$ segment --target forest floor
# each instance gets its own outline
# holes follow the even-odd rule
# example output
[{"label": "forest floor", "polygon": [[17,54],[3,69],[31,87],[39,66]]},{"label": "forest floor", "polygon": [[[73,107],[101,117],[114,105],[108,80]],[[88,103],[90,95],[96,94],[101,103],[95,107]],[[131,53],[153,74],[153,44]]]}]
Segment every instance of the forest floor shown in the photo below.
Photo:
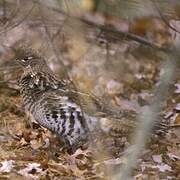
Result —
[{"label": "forest floor", "polygon": [[[153,91],[158,83],[162,65],[165,60],[154,50],[134,42],[122,41],[107,39],[95,39],[94,36],[98,34],[96,30],[86,27],[79,33],[79,26],[75,30],[71,27],[64,28],[62,34],[56,39],[57,46],[61,51],[61,58],[71,77],[82,91],[92,92],[98,97],[100,97],[120,110],[132,110],[138,113],[142,112],[151,102],[153,95]],[[5,72],[1,70],[0,77],[0,175],[0,179],[14,179],[12,180],[34,179],[112,179],[113,175],[120,170],[121,166],[127,162],[123,155],[124,149],[119,148],[119,152],[118,156],[102,158],[98,158],[91,149],[80,150],[79,148],[73,155],[66,152],[61,152],[59,141],[47,130],[34,123],[32,128],[28,123],[28,119],[24,112],[18,88],[6,80],[9,78],[14,78],[15,70],[11,71],[1,64],[5,62],[12,62],[12,55],[7,52],[1,58],[0,64]],[[160,112],[163,119],[171,126],[165,136],[155,137],[148,142],[146,148],[141,152],[141,156],[138,160],[138,164],[133,173],[133,177],[138,180],[142,180],[146,179],[151,180],[166,179],[173,180],[180,179],[180,103],[180,70],[178,67],[175,79],[170,85],[169,92],[164,105],[163,112]],[[41,40],[45,37],[41,28],[35,25],[30,20],[30,23],[25,22],[8,32],[9,39],[18,38],[18,36],[25,36],[35,42],[36,46],[43,44]],[[52,61],[54,57],[53,52],[49,53],[49,47],[43,51],[48,60],[48,63],[54,72],[59,76],[59,66],[56,61]]]},{"label": "forest floor", "polygon": [[[101,162],[97,160],[91,151],[78,149],[75,154],[71,155],[59,151],[60,148],[58,143],[51,133],[44,129],[38,127],[30,128],[27,124],[27,119],[21,105],[21,99],[17,90],[12,89],[7,86],[2,85],[0,88],[0,155],[0,179],[55,179],[77,179],[106,179],[110,178],[112,174],[111,169],[118,169],[126,161],[120,157],[110,157],[103,160]],[[137,179],[179,179],[180,163],[179,138],[179,128],[175,127],[168,132],[165,137],[156,138],[156,140],[152,140],[141,154],[142,154],[138,161],[138,165],[134,172],[134,176]],[[148,97],[151,97],[150,90],[148,90],[148,86],[155,81],[150,78],[156,76],[149,73],[159,73],[155,69],[159,67],[159,63],[155,62],[148,62],[150,69],[146,72],[142,72],[147,79],[138,84],[138,80],[123,85],[123,89],[121,93],[125,96],[130,96],[124,92],[126,87],[128,89],[127,93],[131,95],[132,99],[128,100],[117,95],[113,97],[114,101],[118,102],[120,106],[133,108],[135,104],[137,107],[137,100],[141,103],[146,103]],[[173,125],[178,125],[180,118],[179,100],[180,86],[180,78],[175,81],[177,82],[173,82],[170,91],[166,106],[163,117]],[[141,64],[142,68],[147,69],[147,62],[143,65],[142,61]],[[143,92],[138,89],[142,87],[147,89]],[[116,91],[115,87],[110,87],[112,91]],[[107,82],[113,80],[105,79]]]}]

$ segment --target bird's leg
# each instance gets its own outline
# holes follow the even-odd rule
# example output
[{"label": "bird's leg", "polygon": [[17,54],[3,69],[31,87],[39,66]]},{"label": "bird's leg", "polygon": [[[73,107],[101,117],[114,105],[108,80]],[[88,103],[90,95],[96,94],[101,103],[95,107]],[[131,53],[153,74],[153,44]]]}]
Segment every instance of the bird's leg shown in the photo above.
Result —
[{"label": "bird's leg", "polygon": [[26,113],[25,124],[27,128],[30,128],[31,130],[35,128],[36,130],[39,126],[40,127],[35,120],[29,111],[27,112]]},{"label": "bird's leg", "polygon": [[33,126],[30,113],[28,112],[26,112],[25,122],[25,126],[28,128],[33,129]]}]

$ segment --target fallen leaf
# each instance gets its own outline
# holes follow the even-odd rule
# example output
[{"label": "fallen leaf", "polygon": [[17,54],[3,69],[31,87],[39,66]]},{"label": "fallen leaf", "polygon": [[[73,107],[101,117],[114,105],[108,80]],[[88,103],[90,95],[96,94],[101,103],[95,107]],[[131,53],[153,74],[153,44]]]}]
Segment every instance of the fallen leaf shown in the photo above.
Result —
[{"label": "fallen leaf", "polygon": [[170,159],[175,160],[180,160],[180,156],[179,156],[169,153],[166,154],[168,155]]},{"label": "fallen leaf", "polygon": [[38,149],[42,146],[42,142],[41,142],[37,140],[32,140],[31,139],[30,144],[33,149]]},{"label": "fallen leaf", "polygon": [[172,171],[171,167],[168,165],[164,163],[162,163],[156,166],[159,168],[160,172],[171,171]]},{"label": "fallen leaf", "polygon": [[176,114],[175,121],[174,120],[174,125],[180,125],[180,114],[178,114],[180,113]]},{"label": "fallen leaf", "polygon": [[180,84],[175,84],[176,90],[174,92],[178,94],[180,93]]},{"label": "fallen leaf", "polygon": [[158,163],[162,163],[162,156],[160,155],[153,155],[152,158],[154,162]]},{"label": "fallen leaf", "polygon": [[179,103],[177,104],[176,105],[175,110],[180,111],[180,103]]},{"label": "fallen leaf", "polygon": [[7,160],[9,161],[6,160],[0,163],[3,165],[0,167],[0,172],[4,172],[8,173],[11,172],[11,171],[14,167],[13,163],[14,165],[14,161],[12,160]]},{"label": "fallen leaf", "polygon": [[43,173],[42,169],[40,167],[41,165],[37,163],[29,163],[26,168],[23,169],[18,171],[19,174],[26,177],[27,178],[35,179],[39,179],[39,175],[40,177]]}]

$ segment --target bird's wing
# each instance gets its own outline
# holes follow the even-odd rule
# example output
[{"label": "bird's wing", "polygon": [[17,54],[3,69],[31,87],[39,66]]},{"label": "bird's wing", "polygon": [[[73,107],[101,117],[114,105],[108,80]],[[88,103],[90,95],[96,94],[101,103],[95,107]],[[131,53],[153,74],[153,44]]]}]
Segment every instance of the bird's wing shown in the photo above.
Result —
[{"label": "bird's wing", "polygon": [[49,129],[54,132],[59,136],[68,138],[69,136],[70,145],[80,134],[84,134],[87,129],[83,114],[79,105],[74,102],[67,96],[61,92],[57,91],[50,91],[48,92],[43,94],[40,99],[36,102],[36,108],[38,109],[34,114],[35,119],[43,126]]}]

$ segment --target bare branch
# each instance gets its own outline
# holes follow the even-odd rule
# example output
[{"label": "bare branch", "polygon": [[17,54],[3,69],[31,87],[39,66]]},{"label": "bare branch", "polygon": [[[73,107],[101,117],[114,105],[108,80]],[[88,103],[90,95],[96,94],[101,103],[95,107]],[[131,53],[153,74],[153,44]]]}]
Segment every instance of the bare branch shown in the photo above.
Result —
[{"label": "bare branch", "polygon": [[[51,10],[61,14],[65,16],[67,16],[67,15],[72,19],[79,20],[84,23],[95,28],[97,28],[101,30],[102,32],[111,33],[114,39],[118,40],[122,40],[122,38],[128,40],[132,40],[142,44],[148,46],[157,50],[161,50],[162,51],[167,52],[170,50],[167,48],[159,47],[155,44],[146,39],[134,34],[118,30],[114,28],[110,27],[108,27],[105,25],[100,24],[90,21],[87,19],[83,17],[79,17],[73,16],[60,9],[53,7],[51,7]],[[38,0],[33,0],[34,3],[38,3],[39,4],[43,7],[47,7],[47,5],[41,2],[36,1]]]},{"label": "bare branch", "polygon": [[17,22],[14,24],[6,28],[2,28],[4,29],[1,31],[0,30],[0,35],[9,31],[18,26],[28,18],[35,6],[35,4],[33,4],[29,11],[28,11],[26,15],[25,13],[25,16],[18,22]]},{"label": "bare branch", "polygon": [[178,33],[180,33],[180,31],[179,31],[175,28],[169,24],[169,23],[164,16],[157,4],[154,0],[151,0],[153,4],[158,12],[162,20],[169,28]]}]

